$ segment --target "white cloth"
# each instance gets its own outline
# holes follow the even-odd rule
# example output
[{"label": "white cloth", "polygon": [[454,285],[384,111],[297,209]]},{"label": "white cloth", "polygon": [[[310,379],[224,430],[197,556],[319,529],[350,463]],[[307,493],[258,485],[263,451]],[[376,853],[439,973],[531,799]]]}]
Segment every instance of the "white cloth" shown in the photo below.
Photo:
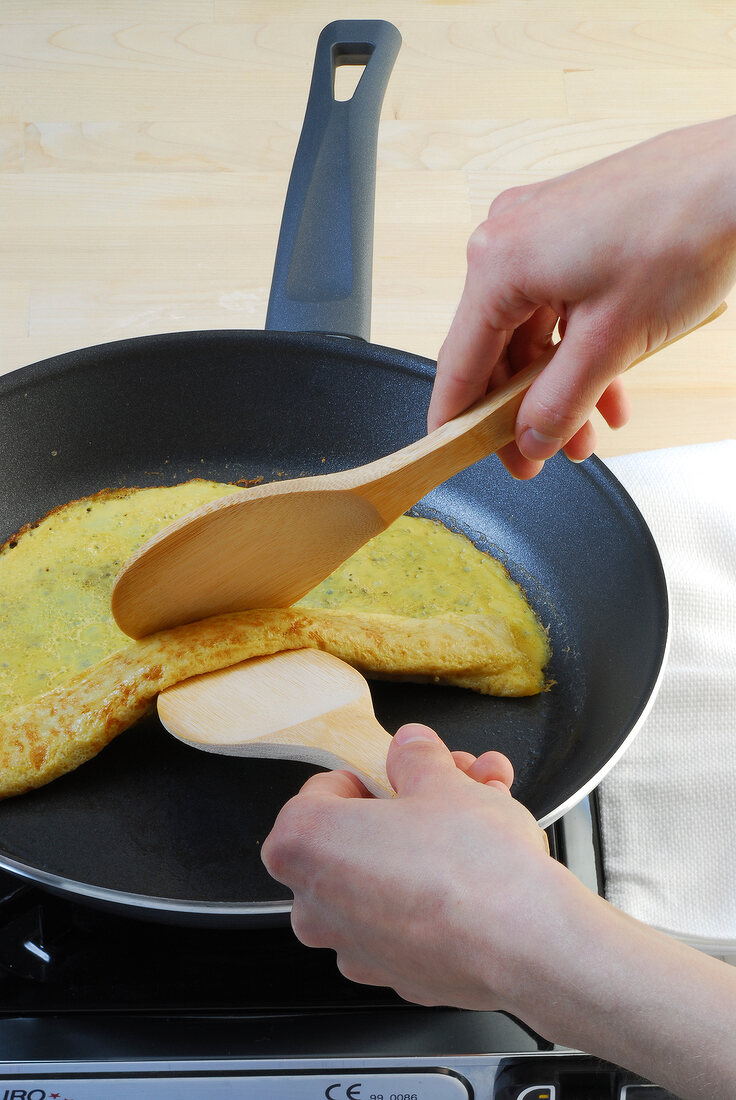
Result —
[{"label": "white cloth", "polygon": [[607,900],[635,917],[714,953],[736,947],[736,440],[616,457],[607,463],[638,505],[657,543],[667,579],[670,601],[670,651],[659,693],[638,737],[599,787]]}]

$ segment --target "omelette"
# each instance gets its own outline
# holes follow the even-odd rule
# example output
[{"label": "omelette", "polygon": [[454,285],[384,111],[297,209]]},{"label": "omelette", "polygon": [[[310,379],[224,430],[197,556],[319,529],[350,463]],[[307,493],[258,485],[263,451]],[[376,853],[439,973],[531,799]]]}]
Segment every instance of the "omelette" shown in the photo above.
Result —
[{"label": "omelette", "polygon": [[175,519],[202,504],[233,492],[235,487],[205,480],[169,487],[109,491],[65,505],[22,530],[0,548],[0,799],[43,785],[85,762],[123,731],[151,711],[159,692],[183,679],[258,656],[309,646],[327,650],[370,675],[445,683],[501,696],[529,696],[545,689],[544,668],[550,655],[547,635],[521,591],[498,561],[434,520],[404,516],[362,548],[292,608],[239,612],[168,630],[134,642],[119,630],[110,611],[111,588],[119,568],[147,538]]}]

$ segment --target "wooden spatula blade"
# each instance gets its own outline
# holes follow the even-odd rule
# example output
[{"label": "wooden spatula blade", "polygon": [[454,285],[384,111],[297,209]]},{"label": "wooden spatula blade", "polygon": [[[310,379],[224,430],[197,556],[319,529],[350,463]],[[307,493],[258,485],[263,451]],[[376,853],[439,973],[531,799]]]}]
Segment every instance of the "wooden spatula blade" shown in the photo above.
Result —
[{"label": "wooden spatula blade", "polygon": [[358,776],[373,794],[391,797],[394,793],[386,775],[385,762],[391,738],[374,717],[368,684],[355,669],[329,654],[314,650],[299,650],[253,659],[229,668],[191,678],[163,692],[158,698],[158,713],[163,724],[176,738],[202,750],[230,755],[271,757],[299,760],[330,768],[345,768]]},{"label": "wooden spatula blade", "polygon": [[120,628],[131,637],[141,638],[152,633],[222,613],[252,609],[291,606],[386,525],[372,504],[355,493],[337,488],[320,490],[319,483],[329,478],[300,479],[297,492],[284,491],[287,483],[257,487],[205,505],[156,534],[130,559],[114,585],[111,610]]}]

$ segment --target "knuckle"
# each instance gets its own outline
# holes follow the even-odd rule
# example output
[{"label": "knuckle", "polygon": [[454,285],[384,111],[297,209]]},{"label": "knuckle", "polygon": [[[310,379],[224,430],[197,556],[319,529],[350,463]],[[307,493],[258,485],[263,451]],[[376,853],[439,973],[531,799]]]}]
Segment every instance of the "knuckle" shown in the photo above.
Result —
[{"label": "knuckle", "polygon": [[408,1002],[424,1007],[436,1007],[445,1003],[446,998],[442,998],[436,994],[425,991],[415,986],[400,985],[394,988],[399,997]]},{"label": "knuckle", "polygon": [[296,897],[291,910],[291,923],[292,929],[297,939],[306,946],[312,948],[329,948],[331,944],[330,936],[322,920],[315,914],[311,905]]},{"label": "knuckle", "polygon": [[481,312],[486,322],[495,330],[513,329],[532,313],[533,307],[524,289],[525,275],[518,261],[523,252],[517,219],[489,218],[475,229],[469,239],[467,247],[467,285],[473,287],[473,297],[475,305]]},{"label": "knuckle", "polygon": [[472,232],[467,244],[467,258],[469,273],[483,272],[488,276],[501,272],[505,274],[514,257],[514,229],[507,219],[489,217]]},{"label": "knuckle", "polygon": [[285,805],[280,812],[272,830],[261,845],[261,858],[267,871],[276,879],[287,884],[294,878],[296,873],[305,866],[311,847],[311,839],[318,829],[319,812],[308,801],[297,796]]},{"label": "knuckle", "polygon": [[266,838],[261,847],[261,859],[268,873],[276,880],[282,882],[288,877],[289,861],[285,854],[284,846],[279,835],[274,831]]},{"label": "knuckle", "polygon": [[378,986],[387,984],[387,977],[373,966],[360,961],[354,957],[339,953],[336,960],[338,969],[345,978],[357,984]]},{"label": "knuckle", "polygon": [[531,185],[520,185],[506,189],[498,194],[493,200],[489,208],[489,217],[505,213],[517,206],[528,197]]},{"label": "knuckle", "polygon": [[587,420],[592,408],[581,395],[575,395],[563,389],[554,391],[539,401],[530,426],[536,427],[544,434],[565,441],[569,440]]},{"label": "knuckle", "polygon": [[488,256],[494,246],[496,239],[489,225],[488,221],[484,221],[471,233],[466,250],[468,267],[471,271],[487,263]]}]

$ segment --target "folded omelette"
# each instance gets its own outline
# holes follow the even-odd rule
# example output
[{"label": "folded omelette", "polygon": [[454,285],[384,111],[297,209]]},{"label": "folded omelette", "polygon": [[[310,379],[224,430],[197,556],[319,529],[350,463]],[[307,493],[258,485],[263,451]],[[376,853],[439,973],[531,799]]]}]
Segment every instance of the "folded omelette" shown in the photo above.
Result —
[{"label": "folded omelette", "polygon": [[367,674],[450,684],[493,695],[529,696],[545,689],[544,668],[550,655],[547,635],[519,588],[498,561],[478,550],[469,540],[430,520],[405,516],[365,546],[294,607],[235,613],[172,629],[135,642],[118,630],[110,611],[110,595],[116,572],[133,551],[155,531],[206,501],[233,492],[233,485],[196,481],[172,487],[109,492],[68,504],[28,527],[0,548],[0,798],[10,797],[46,783],[82,764],[152,709],[158,692],[191,676],[283,650],[312,647],[329,651]]}]

